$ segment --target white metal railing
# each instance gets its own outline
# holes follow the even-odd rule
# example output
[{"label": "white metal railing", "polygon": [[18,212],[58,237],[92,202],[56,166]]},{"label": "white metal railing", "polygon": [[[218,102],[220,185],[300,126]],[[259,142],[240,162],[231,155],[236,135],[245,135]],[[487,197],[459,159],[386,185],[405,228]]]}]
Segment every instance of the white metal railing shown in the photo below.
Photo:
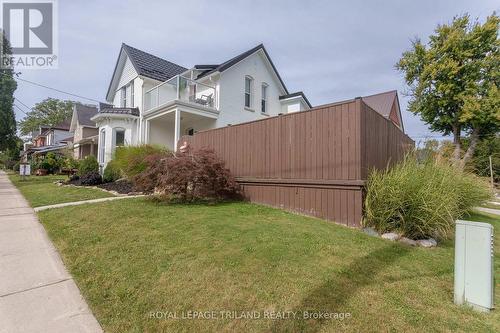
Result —
[{"label": "white metal railing", "polygon": [[215,109],[216,107],[216,89],[213,87],[178,75],[154,87],[146,92],[144,96],[144,105],[145,111],[147,111],[163,105],[171,101],[177,100]]}]

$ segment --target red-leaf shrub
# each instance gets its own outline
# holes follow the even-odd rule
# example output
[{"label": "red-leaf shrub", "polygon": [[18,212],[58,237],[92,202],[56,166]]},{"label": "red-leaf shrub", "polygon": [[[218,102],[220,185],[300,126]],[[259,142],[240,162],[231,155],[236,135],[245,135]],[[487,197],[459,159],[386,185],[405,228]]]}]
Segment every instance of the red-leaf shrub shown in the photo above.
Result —
[{"label": "red-leaf shrub", "polygon": [[143,191],[154,191],[171,200],[177,200],[183,202],[189,202],[205,200],[216,201],[239,198],[240,194],[238,186],[234,178],[225,166],[225,163],[217,156],[213,150],[201,149],[202,150],[168,155],[163,154],[150,156],[147,162],[148,166],[145,171],[136,177],[135,181],[138,188]]},{"label": "red-leaf shrub", "polygon": [[172,157],[172,153],[165,152],[163,153],[158,153],[150,155],[145,157],[143,161],[145,168],[142,172],[135,176],[132,180],[137,190],[147,193],[152,193],[157,188],[161,178],[165,172],[166,168],[166,160],[170,157]]}]

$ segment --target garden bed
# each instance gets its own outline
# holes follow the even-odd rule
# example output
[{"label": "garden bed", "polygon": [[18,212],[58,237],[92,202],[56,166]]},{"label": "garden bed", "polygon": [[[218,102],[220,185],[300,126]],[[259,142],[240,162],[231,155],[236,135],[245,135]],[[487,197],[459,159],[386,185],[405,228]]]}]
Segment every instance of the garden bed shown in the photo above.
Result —
[{"label": "garden bed", "polygon": [[116,195],[135,195],[142,194],[142,192],[137,192],[132,182],[124,179],[116,180],[118,181],[112,182],[104,183],[92,186],[84,185],[81,183],[81,179],[74,178],[76,179],[70,179],[66,181],[59,181],[58,183],[63,186],[98,189]]},{"label": "garden bed", "polygon": [[123,180],[118,180],[114,182],[104,183],[97,186],[99,188],[118,193],[119,194],[137,194],[140,192],[136,192],[133,183],[127,180],[121,179]]}]

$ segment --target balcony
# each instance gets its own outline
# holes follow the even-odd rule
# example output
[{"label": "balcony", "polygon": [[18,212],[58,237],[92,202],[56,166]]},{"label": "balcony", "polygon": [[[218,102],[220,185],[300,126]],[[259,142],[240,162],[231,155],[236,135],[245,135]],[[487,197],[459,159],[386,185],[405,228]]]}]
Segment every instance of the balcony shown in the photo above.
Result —
[{"label": "balcony", "polygon": [[191,104],[194,106],[199,106],[216,110],[216,91],[214,87],[204,84],[195,81],[178,75],[166,81],[147,91],[144,96],[144,108],[146,112],[150,110],[158,108],[174,101],[179,101]]}]

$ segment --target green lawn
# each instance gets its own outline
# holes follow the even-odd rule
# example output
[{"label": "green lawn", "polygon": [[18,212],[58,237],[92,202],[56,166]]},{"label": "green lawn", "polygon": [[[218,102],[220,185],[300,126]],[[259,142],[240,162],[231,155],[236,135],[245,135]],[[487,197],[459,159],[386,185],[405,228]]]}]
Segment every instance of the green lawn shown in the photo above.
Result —
[{"label": "green lawn", "polygon": [[[40,219],[57,247],[94,313],[106,332],[201,332],[208,331],[231,332],[318,332],[351,331],[367,332],[390,331],[418,332],[433,331],[500,332],[500,313],[483,314],[453,304],[453,245],[450,241],[434,249],[413,248],[368,236],[361,232],[317,219],[300,216],[275,209],[247,203],[235,203],[216,205],[161,205],[141,198],[85,206],[71,207],[40,212]],[[348,319],[304,320],[303,311],[309,311],[351,313]],[[258,311],[260,319],[221,319],[221,311],[252,311]],[[297,311],[297,319],[275,320],[261,318],[276,311]],[[181,319],[191,311],[216,311],[217,319]],[[484,214],[476,214],[468,219],[487,221],[500,228],[500,219]],[[496,234],[496,274],[500,273],[500,238]],[[175,313],[179,318],[151,318],[151,312]]]},{"label": "green lawn", "polygon": [[74,187],[64,187],[58,186],[53,182],[63,179],[67,179],[67,176],[47,175],[49,176],[30,176],[25,179],[27,180],[21,180],[20,176],[16,174],[9,174],[9,178],[20,191],[28,201],[32,207],[37,207],[61,203],[109,197],[114,195],[97,189]]}]

